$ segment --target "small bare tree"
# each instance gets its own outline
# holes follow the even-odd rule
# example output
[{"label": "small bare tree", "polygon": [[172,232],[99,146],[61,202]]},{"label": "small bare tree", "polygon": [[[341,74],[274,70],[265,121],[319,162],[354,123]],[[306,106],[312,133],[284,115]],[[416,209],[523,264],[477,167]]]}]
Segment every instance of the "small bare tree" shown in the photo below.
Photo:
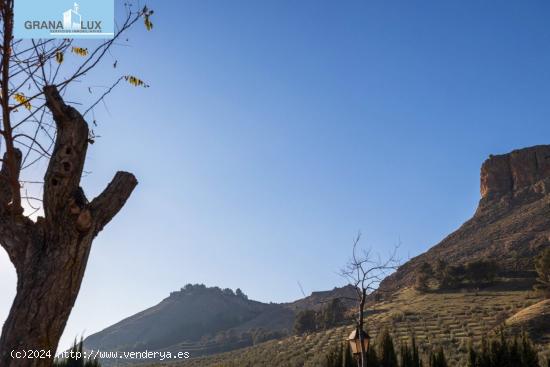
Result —
[{"label": "small bare tree", "polygon": [[397,268],[399,264],[397,257],[397,251],[399,246],[395,246],[390,254],[384,259],[378,254],[373,254],[372,250],[359,249],[358,247],[361,237],[361,233],[359,233],[353,242],[352,256],[340,271],[340,275],[348,281],[350,285],[354,287],[357,297],[353,300],[357,301],[358,307],[358,312],[354,316],[354,322],[360,338],[361,350],[358,363],[360,367],[366,367],[367,352],[364,348],[363,332],[365,321],[365,309],[368,296],[376,291],[380,292],[382,291],[379,287],[382,280]]},{"label": "small bare tree", "polygon": [[[94,142],[95,135],[84,117],[121,81],[125,80],[136,86],[146,86],[139,78],[124,74],[95,94],[97,89],[82,82],[106,56],[113,57],[111,51],[116,42],[123,42],[121,36],[140,19],[144,20],[146,28],[151,30],[150,16],[153,12],[146,8],[133,9],[131,4],[126,3],[126,15],[118,25],[112,39],[86,43],[95,47],[89,49],[75,44],[69,39],[49,39],[23,40],[13,38],[14,12],[14,0],[0,0],[0,103],[1,115],[0,138],[0,244],[7,253],[17,272],[16,295],[7,319],[3,325],[0,341],[0,367],[50,367],[61,336],[79,291],[93,240],[121,209],[137,184],[136,178],[129,172],[118,172],[100,195],[89,202],[80,186],[88,146]],[[91,96],[89,103],[78,103],[64,99],[69,86],[85,87]],[[12,351],[41,351],[40,356],[30,359],[12,357]],[[29,195],[29,186],[35,191],[35,195]],[[80,105],[79,111],[71,105]],[[118,63],[113,59],[113,68]]]}]

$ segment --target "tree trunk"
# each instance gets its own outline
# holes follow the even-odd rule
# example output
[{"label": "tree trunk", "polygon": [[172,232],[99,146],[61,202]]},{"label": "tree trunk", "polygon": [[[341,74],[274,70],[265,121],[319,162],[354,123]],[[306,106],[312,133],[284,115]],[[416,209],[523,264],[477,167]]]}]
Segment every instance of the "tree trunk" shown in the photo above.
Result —
[{"label": "tree trunk", "polygon": [[[0,367],[44,367],[51,366],[61,336],[79,291],[85,270],[93,239],[123,206],[137,184],[135,177],[130,173],[118,172],[104,191],[92,201],[88,201],[79,185],[84,165],[88,141],[88,126],[80,114],[73,108],[64,103],[55,87],[47,86],[44,90],[48,107],[52,113],[57,129],[55,146],[45,175],[43,196],[44,218],[40,217],[35,222],[9,209],[13,192],[5,186],[7,180],[0,180],[2,187],[0,191],[0,243],[7,252],[16,269],[18,279],[16,296],[7,319],[3,326],[0,342]],[[26,358],[13,358],[14,352],[27,353]],[[8,172],[3,166],[0,177]]]},{"label": "tree trunk", "polygon": [[361,352],[360,357],[361,363],[361,367],[366,367],[367,365],[366,356],[366,352],[364,346],[364,338],[363,334],[364,320],[364,310],[366,298],[366,289],[362,289],[360,304],[359,326],[359,330],[358,330],[360,338],[360,350]]}]

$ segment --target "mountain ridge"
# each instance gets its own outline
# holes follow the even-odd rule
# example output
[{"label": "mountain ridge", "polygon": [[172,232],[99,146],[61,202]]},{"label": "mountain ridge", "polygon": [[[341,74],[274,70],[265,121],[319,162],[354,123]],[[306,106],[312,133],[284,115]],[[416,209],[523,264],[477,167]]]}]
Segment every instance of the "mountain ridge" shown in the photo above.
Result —
[{"label": "mountain ridge", "polygon": [[143,350],[173,350],[185,345],[186,349],[193,350],[195,355],[209,354],[249,346],[264,341],[290,335],[296,313],[305,309],[319,310],[330,299],[353,296],[353,287],[347,286],[326,291],[314,292],[308,296],[290,303],[267,303],[251,300],[239,289],[235,292],[217,287],[207,287],[201,284],[188,285],[172,293],[157,304],[122,320],[102,330],[87,337],[84,341],[85,349],[138,351]]},{"label": "mountain ridge", "polygon": [[468,261],[486,259],[498,260],[501,271],[509,274],[533,272],[533,258],[544,248],[550,245],[550,145],[539,145],[512,151],[501,155],[492,155],[482,164],[480,174],[480,200],[474,215],[457,229],[428,250],[408,261],[380,284],[383,289],[396,290],[413,284],[418,267],[425,262],[433,264],[439,259],[444,259],[447,263],[462,264]]},{"label": "mountain ridge", "polygon": [[[478,338],[497,327],[508,318],[518,328],[532,324],[537,325],[548,316],[540,315],[540,310],[548,311],[548,303],[532,304],[540,300],[529,294],[534,280],[533,257],[550,244],[550,145],[540,145],[489,157],[480,168],[480,200],[474,215],[457,229],[427,251],[407,261],[381,283],[381,289],[395,291],[387,297],[382,297],[380,302],[372,298],[379,310],[382,304],[383,311],[368,316],[368,323],[376,318],[378,324],[399,329],[402,337],[409,337],[411,325],[425,333],[426,337],[423,343],[430,344],[432,332],[420,321],[430,318],[439,324],[443,319],[439,316],[444,313],[450,321],[446,328],[453,331],[440,330],[457,351],[461,348],[456,340],[466,344],[471,334]],[[87,338],[84,342],[85,347],[99,349],[143,348],[169,349],[190,351],[194,358],[248,347],[288,335],[296,313],[305,309],[317,309],[330,298],[344,298],[356,295],[353,287],[348,286],[327,291],[314,292],[309,296],[293,302],[278,304],[270,304],[249,300],[244,294],[218,288],[207,288],[203,285],[188,286],[177,292],[173,292],[157,305],[127,318]],[[419,266],[426,262],[433,264],[440,258],[453,266],[479,260],[496,260],[507,280],[480,293],[474,289],[464,294],[458,290],[445,290],[422,293],[412,289]],[[172,312],[159,319],[152,318],[156,327],[168,324],[173,333],[164,329],[165,339],[147,340],[141,344],[125,342],[123,329],[130,328],[136,338],[130,340],[137,341],[140,335],[155,335],[155,329],[137,328],[133,324],[178,304],[178,300],[186,300],[187,305],[198,304],[193,313],[185,317],[197,322],[224,314],[210,329],[206,327],[200,332],[184,334],[177,332],[178,328],[187,328],[188,324],[175,322],[180,314]],[[205,294],[215,295],[214,307],[205,308],[199,306],[212,303],[212,297],[203,298]],[[432,304],[437,304],[439,309],[434,317]],[[282,341],[292,342],[296,337],[288,337]],[[544,334],[542,339],[544,344],[550,336]],[[474,307],[466,297],[477,302]],[[506,303],[498,300],[506,297]],[[278,341],[269,345],[280,345]],[[501,289],[511,286],[515,289]],[[217,324],[221,319],[223,327]]]}]

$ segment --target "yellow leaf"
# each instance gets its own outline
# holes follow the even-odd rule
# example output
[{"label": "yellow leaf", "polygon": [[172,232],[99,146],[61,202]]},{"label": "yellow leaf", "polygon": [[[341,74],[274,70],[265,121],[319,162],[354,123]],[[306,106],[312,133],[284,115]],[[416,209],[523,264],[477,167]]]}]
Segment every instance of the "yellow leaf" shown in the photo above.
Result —
[{"label": "yellow leaf", "polygon": [[88,54],[88,49],[86,48],[76,47],[72,47],[72,52],[80,56],[87,56]]},{"label": "yellow leaf", "polygon": [[147,31],[151,31],[153,27],[153,24],[150,19],[151,15],[153,15],[154,11],[149,9],[145,6],[142,11],[142,12],[144,19],[144,23],[147,30]]},{"label": "yellow leaf", "polygon": [[134,76],[128,75],[124,77],[126,81],[127,81],[131,84],[137,87],[140,86],[147,88],[150,86],[145,83],[145,82]]},{"label": "yellow leaf", "polygon": [[57,53],[56,51],[56,60],[60,65],[63,62],[64,56],[63,52],[58,51]]},{"label": "yellow leaf", "polygon": [[20,93],[16,93],[14,96],[14,98],[18,103],[23,105],[26,109],[31,110],[32,107],[31,104],[25,96],[24,94]]}]

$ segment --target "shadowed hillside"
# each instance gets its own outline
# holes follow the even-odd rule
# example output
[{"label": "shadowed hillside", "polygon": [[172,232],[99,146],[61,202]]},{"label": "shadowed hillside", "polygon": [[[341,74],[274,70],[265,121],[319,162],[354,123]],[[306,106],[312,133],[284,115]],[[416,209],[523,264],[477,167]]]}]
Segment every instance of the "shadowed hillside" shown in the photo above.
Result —
[{"label": "shadowed hillside", "polygon": [[[238,342],[243,331],[249,331],[253,329],[263,329],[265,334],[271,333],[272,337],[286,334],[286,330],[291,328],[294,316],[293,312],[281,305],[275,304],[267,304],[250,300],[239,290],[236,295],[231,289],[223,290],[217,287],[208,288],[203,285],[188,285],[179,291],[171,293],[169,297],[163,300],[159,304],[127,318],[85,339],[85,347],[89,349],[116,350],[158,350],[183,342],[199,343],[204,339],[214,339]],[[224,335],[227,330],[234,330],[232,334]]]},{"label": "shadowed hillside", "polygon": [[316,291],[311,293],[311,295],[293,302],[285,304],[288,308],[296,311],[303,310],[318,310],[329,301],[335,298],[339,298],[347,307],[351,307],[355,306],[355,302],[353,301],[358,296],[353,286],[348,285],[343,287],[335,287],[334,289],[327,291]]},{"label": "shadowed hillside", "polygon": [[127,318],[85,339],[84,344],[86,349],[109,351],[142,351],[146,350],[167,351],[181,350],[190,352],[194,356],[212,354],[254,345],[272,339],[283,338],[291,333],[296,312],[306,309],[318,310],[331,299],[353,296],[353,287],[335,288],[331,291],[315,292],[303,299],[287,304],[264,303],[251,300],[239,290],[221,289],[217,287],[208,288],[203,285],[188,285],[179,291],[173,292],[159,304]]}]

